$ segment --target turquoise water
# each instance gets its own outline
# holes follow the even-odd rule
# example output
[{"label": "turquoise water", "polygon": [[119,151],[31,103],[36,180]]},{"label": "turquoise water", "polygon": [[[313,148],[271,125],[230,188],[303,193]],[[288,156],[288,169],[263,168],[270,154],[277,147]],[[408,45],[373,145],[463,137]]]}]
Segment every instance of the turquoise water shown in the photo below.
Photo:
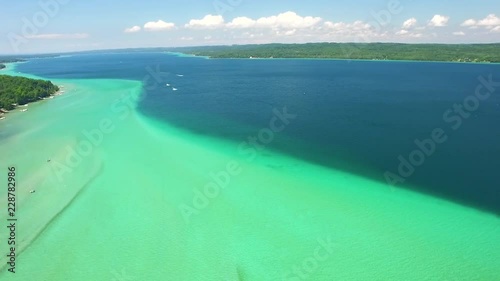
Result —
[{"label": "turquoise water", "polygon": [[[59,85],[64,85],[64,94],[53,99],[30,105],[27,112],[12,112],[0,124],[3,138],[0,147],[0,154],[19,170],[19,221],[18,240],[23,251],[18,258],[17,272],[14,276],[2,269],[0,280],[393,280],[495,280],[500,274],[500,219],[493,214],[434,197],[388,186],[373,179],[308,161],[269,149],[258,152],[254,158],[239,150],[240,142],[187,130],[144,113],[139,107],[155,94],[145,97],[141,82],[128,79],[97,79],[53,79]],[[212,172],[225,184],[216,189]],[[91,143],[89,153],[84,153],[84,141]],[[177,81],[180,94],[187,85]],[[76,161],[72,149],[79,151],[80,161]],[[28,194],[31,188],[38,190],[35,194]],[[1,190],[0,196],[5,200],[5,191]]]}]

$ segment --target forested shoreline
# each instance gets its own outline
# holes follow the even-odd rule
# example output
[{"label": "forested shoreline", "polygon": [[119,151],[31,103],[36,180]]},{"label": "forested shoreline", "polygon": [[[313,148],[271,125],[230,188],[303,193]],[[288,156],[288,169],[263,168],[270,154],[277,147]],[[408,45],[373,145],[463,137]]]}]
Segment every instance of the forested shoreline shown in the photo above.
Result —
[{"label": "forested shoreline", "polygon": [[308,43],[306,44],[274,44],[252,45],[213,46],[169,48],[168,51],[177,52],[199,56],[206,56],[212,58],[301,58],[371,60],[401,60],[424,61],[463,62],[481,62],[485,63],[490,62],[500,63],[500,43],[490,44],[410,44],[388,43]]},{"label": "forested shoreline", "polygon": [[12,110],[18,105],[22,105],[40,100],[55,94],[59,90],[58,86],[49,81],[4,75],[0,75],[0,109],[7,110]]}]

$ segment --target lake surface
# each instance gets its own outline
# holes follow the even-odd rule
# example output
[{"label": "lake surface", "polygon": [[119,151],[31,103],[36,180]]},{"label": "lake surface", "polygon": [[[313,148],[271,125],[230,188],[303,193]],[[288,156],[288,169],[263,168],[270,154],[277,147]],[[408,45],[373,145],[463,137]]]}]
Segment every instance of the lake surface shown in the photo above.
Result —
[{"label": "lake surface", "polygon": [[[94,53],[33,60],[11,65],[0,73],[53,80],[65,93],[9,113],[0,123],[0,170],[13,166],[17,169],[17,255],[15,276],[1,268],[0,280],[129,280],[494,280],[500,276],[500,254],[499,181],[496,176],[500,162],[499,90],[483,86],[474,99],[481,77],[500,78],[499,65],[323,60],[216,60],[161,53]],[[387,184],[386,175],[405,182],[394,186]],[[7,202],[7,189],[0,189],[0,202]],[[0,243],[0,253],[8,253],[8,243]],[[0,212],[0,221],[7,221],[7,212]],[[0,182],[7,182],[6,173],[0,173]],[[465,102],[462,112],[453,106]],[[5,256],[0,263],[7,265]]]},{"label": "lake surface", "polygon": [[[95,54],[35,60],[19,65],[19,71],[49,78],[99,78],[145,80],[145,98],[139,103],[139,111],[147,116],[196,133],[230,140],[240,143],[267,126],[275,108],[281,110],[285,107],[298,117],[266,147],[305,160],[385,182],[385,172],[389,171],[399,176],[400,154],[408,161],[410,153],[419,148],[414,141],[432,138],[432,131],[437,128],[443,129],[448,138],[444,144],[438,144],[434,153],[426,158],[423,165],[415,168],[415,172],[398,185],[497,213],[500,213],[500,181],[498,174],[500,163],[500,89],[470,111],[465,110],[465,117],[453,108],[454,104],[463,104],[466,98],[475,94],[476,87],[481,84],[478,77],[500,77],[500,65],[411,62],[347,61],[321,60],[237,60],[225,59],[216,60],[168,55],[161,53],[126,53],[122,54]],[[179,89],[172,93],[172,87]]]}]

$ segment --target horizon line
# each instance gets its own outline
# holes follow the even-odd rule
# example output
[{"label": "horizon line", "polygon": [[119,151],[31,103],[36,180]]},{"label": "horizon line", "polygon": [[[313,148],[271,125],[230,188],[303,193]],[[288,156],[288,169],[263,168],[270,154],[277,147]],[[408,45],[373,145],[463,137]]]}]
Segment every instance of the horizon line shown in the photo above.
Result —
[{"label": "horizon line", "polygon": [[149,49],[161,49],[192,48],[215,47],[249,46],[281,45],[296,45],[319,44],[388,44],[411,45],[495,45],[500,44],[500,42],[483,43],[476,43],[472,42],[468,43],[415,43],[389,42],[313,42],[291,43],[285,43],[273,42],[275,43],[241,44],[228,44],[206,45],[177,46],[163,47],[131,47],[117,48],[95,49],[91,49],[75,51],[49,52],[33,53],[3,54],[0,53],[0,58],[3,57],[28,56],[46,55],[75,54],[89,52],[112,51],[128,50]]}]

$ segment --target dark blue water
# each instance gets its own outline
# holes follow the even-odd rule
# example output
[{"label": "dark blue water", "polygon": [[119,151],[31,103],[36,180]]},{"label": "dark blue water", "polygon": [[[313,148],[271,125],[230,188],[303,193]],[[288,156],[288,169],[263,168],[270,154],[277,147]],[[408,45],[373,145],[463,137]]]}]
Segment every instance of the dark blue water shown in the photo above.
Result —
[{"label": "dark blue water", "polygon": [[[480,93],[491,95],[461,112],[454,112],[453,104],[462,104],[466,98],[472,103],[476,88],[480,85],[478,78],[492,76],[494,81],[500,81],[500,65],[404,62],[309,60],[211,60],[199,58],[181,57],[159,53],[129,53],[111,54],[101,53],[35,60],[19,65],[18,70],[49,78],[119,78],[145,81],[145,98],[141,101],[139,110],[148,116],[197,133],[234,140],[239,143],[267,126],[275,108],[281,110],[285,107],[298,117],[266,147],[313,162],[386,182],[385,171],[398,175],[399,155],[408,160],[410,153],[418,148],[414,140],[430,139],[435,128],[441,129],[448,136],[445,142],[436,146],[410,176],[399,187],[413,189],[500,214],[500,86],[489,90],[482,88]],[[179,90],[173,92],[168,83]],[[446,118],[442,116],[451,109]]]}]

